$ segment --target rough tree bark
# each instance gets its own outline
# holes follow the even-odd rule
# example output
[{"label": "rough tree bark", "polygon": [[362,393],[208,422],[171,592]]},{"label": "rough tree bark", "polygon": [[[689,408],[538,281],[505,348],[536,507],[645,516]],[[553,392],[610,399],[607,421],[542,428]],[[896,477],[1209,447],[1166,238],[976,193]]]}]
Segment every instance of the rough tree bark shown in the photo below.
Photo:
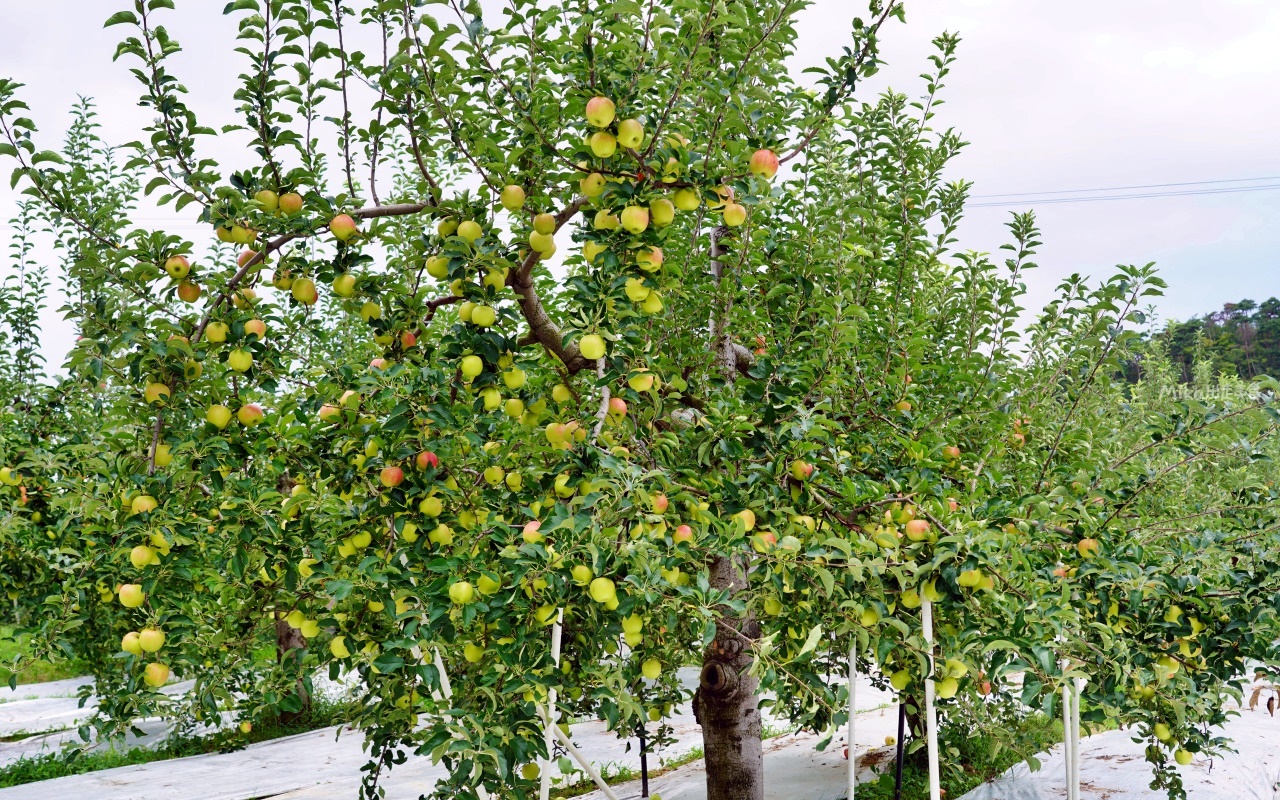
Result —
[{"label": "rough tree bark", "polygon": [[[277,612],[275,620],[277,659],[283,665],[290,659],[295,659],[306,646],[306,639],[302,636],[301,631],[289,625],[283,614]],[[297,696],[302,700],[301,708],[295,712],[281,712],[280,722],[286,725],[298,723],[310,715],[311,707],[311,699],[300,677],[296,687]]]},{"label": "rough tree bark", "polygon": [[[757,694],[758,681],[749,675],[752,658],[751,646],[760,634],[758,621],[748,614],[741,617],[726,616],[719,621],[716,635],[704,654],[702,671],[693,704],[695,715],[702,728],[707,779],[707,800],[763,800],[764,790],[761,716]],[[737,350],[727,330],[728,306],[717,303],[710,319],[710,344],[716,356],[717,365],[726,381],[733,382],[737,372]],[[747,587],[748,558],[716,557],[709,565],[709,581],[712,586],[733,596]],[[723,274],[721,239],[728,234],[727,228],[719,227],[711,232],[711,272],[718,286]]]}]

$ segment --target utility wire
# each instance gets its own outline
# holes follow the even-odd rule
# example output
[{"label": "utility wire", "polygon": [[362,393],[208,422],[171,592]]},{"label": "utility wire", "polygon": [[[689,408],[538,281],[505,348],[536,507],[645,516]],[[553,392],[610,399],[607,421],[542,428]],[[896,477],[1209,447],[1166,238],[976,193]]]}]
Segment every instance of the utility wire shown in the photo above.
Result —
[{"label": "utility wire", "polygon": [[1196,186],[1212,184],[1239,183],[1270,181],[1280,181],[1280,176],[1237,179],[1222,179],[1212,180],[1112,187],[1100,187],[1080,189],[994,194],[984,194],[972,195],[971,199],[978,199],[1008,197],[1026,197],[1030,196],[1122,191],[1141,189],[1164,188],[1186,186]]},{"label": "utility wire", "polygon": [[1280,190],[1280,183],[1268,185],[1245,187],[1159,192],[1104,195],[1073,197],[1061,197],[1041,198],[1027,197],[1017,200],[970,203],[965,208],[1011,207],[1016,206],[1037,206],[1061,204],[1098,202],[1107,201],[1207,195],[1216,195]]}]

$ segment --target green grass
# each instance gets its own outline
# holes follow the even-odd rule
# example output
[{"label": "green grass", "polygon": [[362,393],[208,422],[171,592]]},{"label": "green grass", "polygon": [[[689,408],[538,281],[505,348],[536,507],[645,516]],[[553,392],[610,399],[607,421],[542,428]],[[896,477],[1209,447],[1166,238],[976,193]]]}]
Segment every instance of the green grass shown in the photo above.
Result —
[{"label": "green grass", "polygon": [[[84,666],[77,661],[69,660],[54,663],[43,661],[26,662],[17,676],[17,684],[30,684],[76,677],[86,674]],[[0,625],[0,685],[7,685],[14,673],[12,667],[15,657],[30,655],[29,636],[13,637],[13,627]]]},{"label": "green grass", "polygon": [[243,734],[235,727],[204,736],[172,737],[155,748],[136,747],[125,750],[112,749],[85,753],[55,752],[16,761],[0,769],[0,789],[39,781],[121,767],[209,753],[232,751],[253,743],[297,734],[346,722],[353,716],[357,706],[352,703],[333,703],[316,697],[310,716],[301,722],[287,725],[274,721],[256,722],[249,734]]},{"label": "green grass", "polygon": [[[947,797],[960,797],[979,785],[996,777],[1033,754],[1042,752],[1063,740],[1062,722],[1037,713],[1013,722],[1000,739],[981,734],[967,738],[957,731],[944,731],[940,746],[942,766],[941,783]],[[903,766],[903,800],[925,800],[928,796],[928,770],[921,750],[918,759],[907,756]],[[886,765],[884,774],[874,781],[859,785],[856,800],[891,800],[894,796],[894,769],[891,759]],[[1008,746],[1009,737],[1018,744],[1016,749]]]}]

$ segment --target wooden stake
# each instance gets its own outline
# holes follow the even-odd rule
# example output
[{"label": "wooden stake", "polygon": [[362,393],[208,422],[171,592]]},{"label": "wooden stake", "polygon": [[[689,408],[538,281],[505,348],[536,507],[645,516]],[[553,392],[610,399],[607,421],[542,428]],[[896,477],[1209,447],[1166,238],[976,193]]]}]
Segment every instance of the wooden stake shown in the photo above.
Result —
[{"label": "wooden stake", "polygon": [[935,704],[935,686],[932,677],[934,665],[932,603],[926,596],[921,604],[923,634],[928,652],[928,665],[929,675],[925,682],[925,691],[927,748],[929,772],[929,785],[930,800],[940,800],[940,774],[937,739],[937,718]]}]

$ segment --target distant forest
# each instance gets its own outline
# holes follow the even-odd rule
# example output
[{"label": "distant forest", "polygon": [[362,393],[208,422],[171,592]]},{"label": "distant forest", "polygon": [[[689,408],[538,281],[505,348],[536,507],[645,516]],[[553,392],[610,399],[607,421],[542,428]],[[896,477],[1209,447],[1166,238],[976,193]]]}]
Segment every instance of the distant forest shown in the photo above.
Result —
[{"label": "distant forest", "polygon": [[1191,381],[1193,364],[1209,360],[1218,374],[1230,374],[1233,369],[1241,378],[1248,379],[1261,375],[1280,377],[1280,299],[1273,297],[1259,304],[1247,299],[1224,305],[1222,310],[1180,322],[1171,322],[1153,337],[1163,342],[1172,360],[1182,368],[1182,381]]}]

